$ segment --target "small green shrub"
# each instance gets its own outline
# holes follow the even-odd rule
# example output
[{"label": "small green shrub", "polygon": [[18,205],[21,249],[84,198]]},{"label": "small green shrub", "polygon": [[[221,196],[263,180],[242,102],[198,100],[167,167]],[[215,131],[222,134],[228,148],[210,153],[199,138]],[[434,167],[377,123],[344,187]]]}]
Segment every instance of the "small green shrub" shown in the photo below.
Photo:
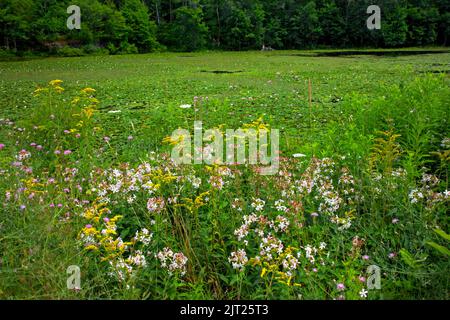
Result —
[{"label": "small green shrub", "polygon": [[74,57],[85,56],[86,54],[83,49],[79,48],[76,48],[68,46],[65,46],[57,50],[57,55],[64,57]]}]

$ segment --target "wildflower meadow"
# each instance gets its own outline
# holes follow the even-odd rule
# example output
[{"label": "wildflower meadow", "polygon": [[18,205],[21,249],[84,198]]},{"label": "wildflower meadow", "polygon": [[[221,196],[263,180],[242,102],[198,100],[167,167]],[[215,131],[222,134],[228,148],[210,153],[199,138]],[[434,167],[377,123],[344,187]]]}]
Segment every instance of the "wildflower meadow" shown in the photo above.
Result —
[{"label": "wildflower meadow", "polygon": [[[141,55],[52,58],[0,62],[0,299],[81,299],[332,300],[448,299],[450,278],[449,177],[450,144],[449,125],[450,96],[448,71],[450,54],[430,50],[421,52],[378,50],[378,56],[355,52],[346,56],[331,55],[339,51],[313,51],[154,53]],[[239,146],[243,152],[238,160],[233,152]],[[269,161],[261,162],[263,152]]]}]

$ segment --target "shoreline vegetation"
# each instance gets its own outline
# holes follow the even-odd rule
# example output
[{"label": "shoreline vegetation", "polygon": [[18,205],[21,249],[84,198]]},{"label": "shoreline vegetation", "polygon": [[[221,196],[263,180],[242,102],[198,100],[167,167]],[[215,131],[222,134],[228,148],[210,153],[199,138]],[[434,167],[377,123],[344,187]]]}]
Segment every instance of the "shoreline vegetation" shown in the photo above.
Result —
[{"label": "shoreline vegetation", "polygon": [[167,51],[190,52],[206,50],[239,51],[267,49],[286,50],[298,50],[324,48],[394,48],[422,46],[448,46],[450,18],[448,1],[436,0],[382,0],[376,1],[381,11],[381,29],[369,30],[366,23],[369,16],[366,9],[374,3],[370,1],[322,0],[173,0],[77,0],[77,6],[81,9],[80,28],[69,30],[67,23],[71,16],[67,11],[72,2],[68,0],[53,1],[39,0],[3,0],[0,5],[0,57],[40,54],[71,56],[140,53]]},{"label": "shoreline vegetation", "polygon": [[210,54],[226,54],[253,53],[268,56],[287,55],[307,57],[337,57],[368,56],[391,57],[408,56],[430,54],[446,54],[450,53],[450,47],[424,46],[422,47],[384,48],[327,48],[315,49],[293,50],[274,50],[269,52],[260,50],[233,51],[213,50],[204,50],[193,52],[163,51],[148,53],[121,53],[113,55],[105,52],[101,54],[98,53],[90,54],[82,52],[72,55],[62,55],[40,52],[24,52],[17,54],[8,54],[0,55],[0,61],[8,62],[34,60],[50,58],[90,57],[115,56],[147,56],[169,55],[180,56],[187,54],[196,56]]}]

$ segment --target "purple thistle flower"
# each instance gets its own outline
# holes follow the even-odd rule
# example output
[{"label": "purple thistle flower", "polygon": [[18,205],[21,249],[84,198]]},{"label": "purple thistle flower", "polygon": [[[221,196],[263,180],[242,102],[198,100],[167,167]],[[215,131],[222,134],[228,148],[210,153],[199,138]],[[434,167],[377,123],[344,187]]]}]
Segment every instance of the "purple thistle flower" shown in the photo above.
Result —
[{"label": "purple thistle flower", "polygon": [[396,257],[396,253],[389,253],[388,257],[391,259],[395,258]]}]

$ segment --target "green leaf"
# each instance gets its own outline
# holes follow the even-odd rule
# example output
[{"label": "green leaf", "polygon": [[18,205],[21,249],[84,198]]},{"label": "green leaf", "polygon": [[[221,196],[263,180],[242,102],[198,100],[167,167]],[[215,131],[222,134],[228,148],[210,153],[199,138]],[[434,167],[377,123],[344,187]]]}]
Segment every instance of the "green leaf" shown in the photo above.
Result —
[{"label": "green leaf", "polygon": [[435,234],[436,233],[443,238],[448,241],[450,241],[450,235],[446,233],[442,230],[438,229],[434,229]]},{"label": "green leaf", "polygon": [[401,249],[399,253],[403,261],[410,266],[413,267],[415,266],[414,261],[414,260],[409,252],[405,249]]},{"label": "green leaf", "polygon": [[228,285],[230,282],[230,281],[229,277],[228,277],[224,275],[219,273],[218,275],[221,280],[226,284]]},{"label": "green leaf", "polygon": [[445,255],[450,256],[450,250],[445,247],[442,246],[434,242],[430,242],[432,241],[426,243],[428,244],[428,245],[434,248],[440,252]]}]

